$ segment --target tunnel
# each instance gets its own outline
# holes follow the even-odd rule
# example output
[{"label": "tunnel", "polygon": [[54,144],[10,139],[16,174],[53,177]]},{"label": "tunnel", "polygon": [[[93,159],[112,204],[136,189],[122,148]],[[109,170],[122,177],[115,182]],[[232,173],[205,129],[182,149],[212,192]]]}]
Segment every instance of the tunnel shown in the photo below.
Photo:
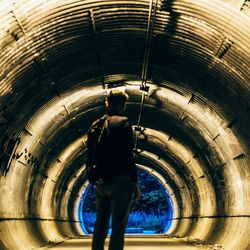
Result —
[{"label": "tunnel", "polygon": [[[77,239],[86,236],[81,228],[78,210],[84,193],[88,187],[85,165],[86,157],[86,134],[92,122],[105,113],[104,100],[110,90],[116,88],[123,89],[129,96],[126,112],[133,126],[136,154],[136,164],[148,169],[160,177],[171,200],[173,211],[170,229],[161,236],[162,248],[167,247],[169,236],[216,247],[212,249],[250,250],[250,240],[249,236],[250,220],[249,206],[250,202],[250,88],[249,70],[250,66],[250,0],[77,0],[0,0],[0,6],[0,168],[0,249],[15,250],[42,249],[70,239]],[[138,235],[133,241],[141,241]]]}]

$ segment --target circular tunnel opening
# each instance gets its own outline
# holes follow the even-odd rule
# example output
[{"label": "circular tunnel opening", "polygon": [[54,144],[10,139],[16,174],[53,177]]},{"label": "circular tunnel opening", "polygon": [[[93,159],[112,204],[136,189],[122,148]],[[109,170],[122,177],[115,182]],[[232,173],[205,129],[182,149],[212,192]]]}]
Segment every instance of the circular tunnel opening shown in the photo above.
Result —
[{"label": "circular tunnel opening", "polygon": [[[170,227],[173,215],[173,209],[171,200],[168,193],[164,187],[161,181],[153,174],[149,171],[138,167],[138,181],[141,189],[142,195],[141,199],[138,201],[133,200],[131,210],[129,217],[128,222],[126,229],[126,234],[159,234],[166,233]],[[92,185],[88,185],[88,186],[83,194],[79,208],[79,217],[82,230],[86,234],[92,234],[96,217],[96,211],[95,206],[96,204],[94,194],[94,188]],[[111,232],[111,219],[110,224],[109,235]]]}]

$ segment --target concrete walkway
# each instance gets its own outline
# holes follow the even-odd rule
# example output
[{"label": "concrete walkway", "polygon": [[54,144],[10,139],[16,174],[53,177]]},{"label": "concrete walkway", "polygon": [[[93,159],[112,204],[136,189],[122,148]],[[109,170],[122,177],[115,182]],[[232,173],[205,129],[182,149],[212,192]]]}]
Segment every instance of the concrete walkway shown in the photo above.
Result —
[{"label": "concrete walkway", "polygon": [[[208,247],[200,246],[195,246],[191,244],[186,242],[185,240],[176,238],[158,237],[136,237],[132,236],[134,237],[126,237],[125,242],[125,246],[124,250],[158,250],[162,249],[167,250],[196,250],[209,249]],[[64,250],[68,249],[77,250],[83,249],[81,250],[91,250],[91,238],[84,237],[86,238],[76,239],[70,239],[53,247],[52,247],[48,249],[57,250]],[[106,240],[105,250],[109,249],[108,248],[108,245],[109,239]]]}]

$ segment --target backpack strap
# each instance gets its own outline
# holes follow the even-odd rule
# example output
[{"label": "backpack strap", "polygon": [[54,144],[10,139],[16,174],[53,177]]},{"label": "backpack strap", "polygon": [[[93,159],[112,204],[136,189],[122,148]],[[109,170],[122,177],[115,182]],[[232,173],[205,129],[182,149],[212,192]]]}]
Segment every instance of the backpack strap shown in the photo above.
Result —
[{"label": "backpack strap", "polygon": [[102,136],[105,129],[106,130],[108,134],[109,132],[109,124],[108,117],[109,116],[105,115],[101,118],[101,120],[105,120],[101,123],[101,129],[97,142],[100,143],[101,141]]},{"label": "backpack strap", "polygon": [[87,133],[88,138],[87,143],[87,161],[86,159],[87,166],[87,172],[88,178],[91,183],[100,184],[101,180],[98,181],[98,178],[96,181],[96,175],[97,171],[96,166],[96,160],[98,156],[98,148],[101,143],[104,133],[109,131],[108,128],[109,123],[108,122],[107,115],[105,115],[95,121],[91,126],[88,132]]}]

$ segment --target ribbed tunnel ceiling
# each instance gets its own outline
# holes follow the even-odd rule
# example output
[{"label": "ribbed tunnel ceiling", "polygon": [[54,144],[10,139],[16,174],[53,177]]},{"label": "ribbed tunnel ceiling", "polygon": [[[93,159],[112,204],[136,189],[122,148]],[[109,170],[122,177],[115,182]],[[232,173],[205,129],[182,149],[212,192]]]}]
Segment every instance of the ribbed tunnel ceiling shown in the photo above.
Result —
[{"label": "ribbed tunnel ceiling", "polygon": [[[104,113],[103,101],[108,89],[118,82],[124,82],[130,97],[126,113],[135,129],[137,151],[136,164],[150,168],[162,176],[173,203],[174,217],[169,233],[183,237],[198,238],[206,243],[223,245],[225,249],[250,250],[250,242],[248,238],[250,183],[249,155],[250,149],[250,84],[249,77],[250,55],[250,0],[185,0],[85,1],[69,0],[65,1],[53,0],[48,1],[28,0],[11,1],[1,0],[0,5],[0,153],[1,181],[0,214],[0,249],[29,249],[38,247],[82,234],[77,211],[82,195],[87,185],[85,170],[85,150],[86,133],[92,121]],[[144,98],[139,132],[137,127],[142,94]],[[148,93],[139,89],[141,84],[149,89]]]}]

